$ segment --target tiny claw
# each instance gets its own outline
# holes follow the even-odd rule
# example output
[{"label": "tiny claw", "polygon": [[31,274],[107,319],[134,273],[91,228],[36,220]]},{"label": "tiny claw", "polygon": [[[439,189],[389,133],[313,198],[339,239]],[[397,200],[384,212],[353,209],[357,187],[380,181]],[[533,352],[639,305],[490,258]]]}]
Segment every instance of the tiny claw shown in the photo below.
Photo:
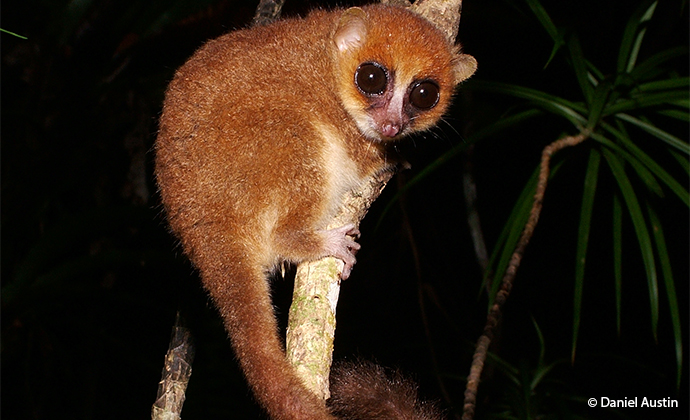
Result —
[{"label": "tiny claw", "polygon": [[349,277],[351,273],[353,266],[346,263],[345,264],[341,272],[341,280],[347,280]]}]

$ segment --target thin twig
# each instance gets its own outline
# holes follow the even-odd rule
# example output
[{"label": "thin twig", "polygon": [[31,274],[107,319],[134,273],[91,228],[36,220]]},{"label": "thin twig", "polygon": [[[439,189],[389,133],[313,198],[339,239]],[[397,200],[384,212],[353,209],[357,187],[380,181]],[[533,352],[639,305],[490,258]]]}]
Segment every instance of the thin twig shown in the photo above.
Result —
[{"label": "thin twig", "polygon": [[152,420],[179,420],[185,399],[185,393],[192,371],[191,365],[193,360],[195,351],[190,331],[185,327],[178,311],[170,342],[168,351],[165,358],[165,362],[156,400],[152,408]]},{"label": "thin twig", "polygon": [[487,319],[482,336],[478,340],[468,378],[463,409],[463,420],[472,420],[475,412],[478,386],[489,346],[494,336],[495,327],[499,324],[501,316],[501,310],[509,295],[512,288],[514,279],[524,253],[537,225],[541,210],[550,172],[550,160],[554,153],[566,147],[577,145],[589,137],[590,132],[585,130],[574,136],[568,136],[553,142],[543,149],[539,176],[533,204],[530,215],[504,275],[500,289],[497,294]]},{"label": "thin twig", "polygon": [[285,0],[260,0],[256,10],[255,15],[252,22],[253,26],[257,26],[269,24],[278,20],[281,14],[283,4]]},{"label": "thin twig", "polygon": [[474,247],[476,258],[481,270],[482,275],[486,278],[486,285],[487,291],[491,291],[492,274],[487,272],[489,265],[489,261],[488,254],[477,207],[477,188],[474,176],[473,164],[474,146],[472,143],[463,155],[463,188],[467,217],[467,221]]}]

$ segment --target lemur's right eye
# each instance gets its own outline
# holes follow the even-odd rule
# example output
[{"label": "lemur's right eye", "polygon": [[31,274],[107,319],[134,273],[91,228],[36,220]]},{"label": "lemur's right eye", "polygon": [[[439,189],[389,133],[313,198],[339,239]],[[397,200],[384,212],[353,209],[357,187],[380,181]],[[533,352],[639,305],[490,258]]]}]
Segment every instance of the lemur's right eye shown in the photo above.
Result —
[{"label": "lemur's right eye", "polygon": [[368,62],[360,65],[355,74],[355,82],[359,90],[366,95],[381,95],[385,90],[388,83],[388,78],[387,71],[380,65],[376,63]]}]

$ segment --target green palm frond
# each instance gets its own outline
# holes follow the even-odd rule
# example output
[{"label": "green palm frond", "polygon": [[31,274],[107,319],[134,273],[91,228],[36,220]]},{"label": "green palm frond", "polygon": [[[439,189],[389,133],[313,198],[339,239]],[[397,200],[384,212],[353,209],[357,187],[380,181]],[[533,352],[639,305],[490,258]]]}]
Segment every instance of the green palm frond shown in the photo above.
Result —
[{"label": "green palm frond", "polygon": [[[564,50],[582,96],[578,100],[526,87],[494,82],[474,82],[473,89],[504,94],[528,101],[528,105],[562,120],[567,128],[590,132],[589,159],[585,173],[575,261],[574,302],[572,355],[575,356],[581,317],[584,284],[587,277],[586,260],[592,216],[597,200],[597,181],[603,171],[610,172],[617,187],[613,194],[613,255],[616,319],[617,330],[620,334],[623,280],[622,231],[625,223],[631,223],[644,267],[649,298],[651,331],[656,340],[659,321],[660,274],[668,303],[674,337],[678,385],[680,381],[682,361],[682,337],[676,288],[663,229],[663,222],[655,208],[666,200],[678,198],[686,206],[690,207],[687,179],[677,175],[678,167],[669,167],[667,156],[659,155],[659,149],[664,149],[683,167],[685,176],[689,173],[688,162],[690,151],[686,132],[676,134],[670,121],[690,121],[689,78],[680,76],[664,68],[670,61],[688,54],[687,47],[672,47],[641,60],[640,49],[644,42],[647,24],[653,17],[659,0],[644,0],[631,16],[624,30],[614,66],[614,76],[606,76],[587,59],[576,33],[564,38],[538,0],[525,0],[554,43],[551,59],[558,52]],[[526,184],[493,251],[490,269],[498,279],[506,266],[529,211],[529,203],[536,179],[534,174]]]}]

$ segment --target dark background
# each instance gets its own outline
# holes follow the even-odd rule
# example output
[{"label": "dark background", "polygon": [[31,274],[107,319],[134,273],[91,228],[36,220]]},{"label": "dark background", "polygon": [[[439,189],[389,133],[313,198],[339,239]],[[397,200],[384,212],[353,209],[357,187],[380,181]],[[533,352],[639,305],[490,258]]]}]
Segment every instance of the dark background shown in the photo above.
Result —
[{"label": "dark background", "polygon": [[[237,367],[220,321],[181,250],[167,231],[152,178],[153,146],[164,89],[175,69],[206,40],[249,23],[256,4],[244,1],[179,1],[96,0],[83,2],[51,1],[2,2],[2,28],[29,37],[25,41],[2,32],[2,419],[148,419],[176,311],[181,308],[196,339],[197,350],[183,418],[260,418]],[[419,382],[423,396],[442,400],[437,378],[442,378],[451,398],[440,403],[449,412],[460,410],[473,347],[485,323],[487,301],[467,227],[462,188],[463,158],[453,159],[409,191],[382,216],[400,186],[474,130],[488,126],[519,101],[473,91],[469,82],[440,129],[400,146],[413,168],[395,177],[362,224],[362,250],[352,277],[343,285],[338,310],[335,359],[365,358],[406,371]],[[550,185],[541,221],[518,274],[495,352],[525,373],[535,369],[540,348],[533,320],[544,332],[547,364],[559,361],[538,396],[542,411],[560,419],[570,414],[590,418],[626,417],[688,418],[687,372],[678,391],[675,386],[675,358],[667,304],[662,288],[658,342],[652,336],[645,274],[629,219],[624,230],[624,282],[621,335],[616,333],[611,242],[610,208],[613,180],[602,175],[591,239],[577,358],[571,365],[572,297],[577,226],[587,150],[584,146],[565,151],[571,162]],[[553,43],[522,1],[465,1],[459,39],[480,64],[476,80],[511,82],[578,99],[578,85],[561,56],[544,69]],[[543,147],[571,128],[547,119],[538,119],[479,142],[471,157],[478,190],[478,207],[488,245],[491,249],[522,187],[537,164]],[[557,26],[578,31],[585,53],[601,70],[613,71],[622,31],[636,3],[628,1],[542,1]],[[685,346],[687,350],[688,281],[688,211],[670,193],[661,208],[681,307]],[[678,1],[660,3],[641,52],[642,58],[669,46],[688,45],[688,14]],[[663,411],[587,409],[586,398],[678,398],[681,408]],[[497,411],[513,387],[500,373],[490,367],[480,394],[481,417]],[[292,285],[281,279],[274,281],[276,302],[284,323]],[[296,1],[286,3],[283,15],[300,14],[327,3]],[[687,56],[673,64],[680,75],[688,75]],[[416,269],[412,246],[418,254],[419,278]]]}]

